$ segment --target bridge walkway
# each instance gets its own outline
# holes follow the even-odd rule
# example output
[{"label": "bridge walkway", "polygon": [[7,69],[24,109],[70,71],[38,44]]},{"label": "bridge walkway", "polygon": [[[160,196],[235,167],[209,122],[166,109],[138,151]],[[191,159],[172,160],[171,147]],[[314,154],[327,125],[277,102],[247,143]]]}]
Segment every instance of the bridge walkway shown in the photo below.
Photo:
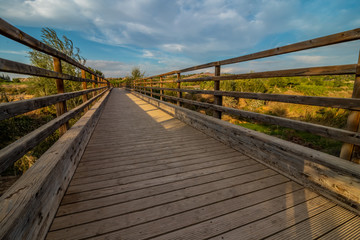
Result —
[{"label": "bridge walkway", "polygon": [[122,89],[113,89],[100,119],[62,201],[46,239],[204,239],[258,239],[262,238],[277,239],[354,239],[360,236],[360,217],[293,181],[253,159],[217,141],[198,131]]}]

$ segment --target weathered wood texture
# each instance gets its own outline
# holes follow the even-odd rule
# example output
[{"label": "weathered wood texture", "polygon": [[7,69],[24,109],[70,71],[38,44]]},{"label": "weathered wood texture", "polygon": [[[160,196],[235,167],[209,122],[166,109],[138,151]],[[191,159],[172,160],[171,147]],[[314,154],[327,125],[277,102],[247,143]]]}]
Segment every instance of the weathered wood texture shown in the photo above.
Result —
[{"label": "weathered wood texture", "polygon": [[[314,222],[313,218],[322,214],[337,219],[347,215],[342,221],[333,221],[321,218],[321,224],[326,225],[326,229],[316,232],[317,236],[336,234],[339,228],[346,228],[347,220],[359,223],[359,218],[352,213],[270,169],[262,164],[196,130],[153,106],[119,89],[114,89],[68,188],[48,234],[46,239],[187,239],[205,239],[213,237],[233,236],[227,239],[251,239],[254,231],[258,239],[278,233],[291,234],[288,239],[300,238],[302,234],[292,231],[287,232],[287,228],[300,226],[304,228],[304,221]],[[344,236],[356,235],[353,230]],[[305,231],[313,231],[309,226]]]},{"label": "weathered wood texture", "polygon": [[172,104],[159,101],[158,99],[148,97],[135,92],[134,94],[167,111],[186,123],[227,144],[234,148],[251,156],[281,171],[289,176],[305,185],[317,190],[324,195],[359,213],[360,213],[360,165],[314,150],[261,133],[222,121],[187,109],[181,108]]},{"label": "weathered wood texture", "polygon": [[[359,164],[360,164],[360,146],[352,144],[346,143],[342,146],[341,150],[340,157],[344,159],[353,161]],[[348,116],[346,129],[350,131],[354,131],[357,132],[359,131],[360,117],[360,112],[358,111],[352,111]],[[358,63],[356,69],[355,79],[354,84],[352,96],[354,98],[360,98],[360,52],[358,58]]]},{"label": "weathered wood texture", "polygon": [[0,121],[5,119],[19,115],[28,112],[41,108],[52,105],[59,102],[64,101],[86,94],[103,89],[104,88],[97,88],[93,89],[89,89],[81,91],[59,94],[48,96],[29,99],[6,103],[0,103]]},{"label": "weathered wood texture", "polygon": [[264,78],[281,77],[311,76],[332,75],[338,75],[355,74],[356,70],[356,64],[352,64],[348,65],[328,66],[320,67],[316,67],[295,69],[279,70],[263,72],[259,72],[240,74],[221,76],[220,75],[212,77],[195,78],[185,79],[181,79],[180,82],[197,82],[201,81],[224,80],[248,79]]},{"label": "weathered wood texture", "polygon": [[[291,103],[297,104],[318,106],[338,108],[353,110],[360,110],[360,99],[352,98],[321,97],[317,96],[307,96],[297,95],[277,94],[257,93],[247,92],[225,91],[197,90],[189,89],[166,88],[163,88],[153,87],[152,90],[156,90],[165,91],[163,90],[172,91],[176,91],[187,92],[193,94],[207,94],[217,96],[225,96],[237,98],[253,99],[260,100]],[[146,89],[150,89],[150,87],[143,87]]]},{"label": "weathered wood texture", "polygon": [[59,73],[41,68],[21,63],[8,60],[0,58],[0,71],[14,73],[30,75],[35,76],[45,77],[59,79],[74,81],[81,82],[93,82],[93,80],[87,79],[85,79],[62,73]]},{"label": "weathered wood texture", "polygon": [[55,131],[61,126],[80,113],[88,106],[99,97],[104,94],[108,90],[104,90],[103,92],[86,102],[82,104],[62,115],[45,124],[28,134],[9,145],[4,148],[0,150],[0,172],[4,171],[27,152],[36,146]]},{"label": "weathered wood texture", "polygon": [[[265,123],[286,127],[298,130],[307,132],[321,136],[334,139],[341,141],[358,145],[360,145],[360,133],[331,127],[329,127],[311,123],[295,120],[269,115],[263,114],[242,110],[226,107],[216,105],[209,103],[193,101],[191,100],[164,95],[162,97],[169,99],[182,102],[187,103],[191,105],[199,106],[206,109],[210,109],[219,111],[244,118],[259,121]],[[148,91],[143,91],[143,93],[148,93]],[[161,94],[154,93],[157,96]]]},{"label": "weathered wood texture", "polygon": [[[56,103],[56,111],[57,117],[59,117],[63,114],[67,112],[67,106],[66,101],[64,101]],[[62,68],[61,61],[59,58],[53,57],[53,59],[54,71],[58,73],[62,74]],[[62,94],[65,92],[65,88],[63,79],[56,79],[56,84],[57,92],[58,94]],[[64,134],[68,129],[69,128],[69,124],[70,123],[66,122],[64,124],[59,127],[59,132],[60,136]]]},{"label": "weathered wood texture", "polygon": [[[214,95],[214,104],[217,105],[222,106],[222,96],[220,95]],[[215,80],[214,83],[214,91],[219,91],[220,89],[220,82],[219,80]],[[220,119],[221,119],[222,112],[214,110],[213,113],[213,117]],[[214,73],[215,77],[220,76],[220,70],[221,72],[220,64],[219,66],[215,66],[215,71]]]},{"label": "weathered wood texture", "polygon": [[71,58],[65,54],[45,44],[29,35],[13,26],[4,20],[5,19],[0,18],[0,34],[1,34],[6,37],[25,45],[31,48],[47,54],[65,61],[75,66],[88,72],[96,75],[96,73],[89,69],[84,66],[75,60]]},{"label": "weathered wood texture", "polygon": [[147,78],[153,78],[162,76],[173,75],[173,74],[187,72],[207,68],[214,67],[218,65],[224,65],[242,62],[284,54],[309,49],[325,46],[331,45],[344,42],[352,41],[360,39],[360,28],[356,29],[339,33],[322,37],[309,40],[288,45],[267,50],[238,57],[199,65],[179,70],[177,70],[149,77]]},{"label": "weathered wood texture", "polygon": [[0,199],[0,239],[43,239],[46,234],[69,182],[88,141],[98,120],[108,96],[108,91],[99,102],[98,102],[41,157],[37,161]]}]

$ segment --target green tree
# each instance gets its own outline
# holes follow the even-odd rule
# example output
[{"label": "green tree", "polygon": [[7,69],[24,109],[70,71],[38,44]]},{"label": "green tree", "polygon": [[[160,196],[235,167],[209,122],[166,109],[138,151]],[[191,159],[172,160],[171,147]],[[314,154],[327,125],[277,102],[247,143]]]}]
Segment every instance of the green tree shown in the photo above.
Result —
[{"label": "green tree", "polygon": [[131,76],[129,77],[131,80],[140,79],[138,78],[143,78],[145,74],[145,72],[141,72],[140,67],[133,67],[132,69]]},{"label": "green tree", "polygon": [[[86,61],[80,54],[80,49],[74,46],[73,42],[68,38],[66,36],[62,36],[62,39],[59,38],[55,30],[48,28],[43,28],[41,38],[44,43],[52,47],[74,59],[84,65]],[[56,84],[54,79],[39,77],[33,78],[36,80],[33,87],[35,95],[40,96],[52,95],[57,93],[56,88]],[[28,53],[31,63],[35,66],[54,71],[53,61],[52,57],[44,53],[40,52],[36,50],[32,50]],[[75,76],[81,76],[81,71],[77,68],[72,65],[62,61],[62,69],[63,73]],[[76,91],[81,90],[81,83],[77,82],[69,81],[65,81],[65,92]],[[69,102],[71,106],[68,106],[71,108],[80,103],[82,98],[77,99],[73,99]]]}]

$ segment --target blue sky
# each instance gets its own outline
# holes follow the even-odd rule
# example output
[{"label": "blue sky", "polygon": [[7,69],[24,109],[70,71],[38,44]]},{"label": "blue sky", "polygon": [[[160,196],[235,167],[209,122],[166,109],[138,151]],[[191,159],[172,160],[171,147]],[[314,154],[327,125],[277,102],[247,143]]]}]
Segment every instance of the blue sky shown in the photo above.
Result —
[{"label": "blue sky", "polygon": [[[41,28],[48,27],[55,29],[60,36],[65,35],[73,41],[75,46],[81,48],[81,55],[87,59],[86,65],[103,71],[106,77],[127,76],[131,71],[132,67],[137,66],[148,75],[151,75],[246,54],[360,27],[360,0],[202,0],[101,0],[0,0],[1,17],[5,20],[38,39],[41,37]],[[224,66],[222,71],[236,73],[301,67],[356,63],[360,46],[360,41],[329,47],[244,63]],[[22,62],[29,63],[26,52],[30,49],[0,36],[0,57]],[[202,71],[214,71],[211,69]]]}]

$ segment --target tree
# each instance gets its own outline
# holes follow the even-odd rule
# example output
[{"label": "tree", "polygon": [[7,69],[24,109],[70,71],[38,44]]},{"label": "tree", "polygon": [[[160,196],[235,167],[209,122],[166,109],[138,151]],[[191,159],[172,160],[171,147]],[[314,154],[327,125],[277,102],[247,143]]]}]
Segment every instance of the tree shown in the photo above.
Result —
[{"label": "tree", "polygon": [[[44,28],[40,31],[42,32],[41,38],[44,43],[54,48],[72,58],[76,60],[80,63],[84,65],[86,61],[80,54],[80,50],[78,47],[74,47],[73,43],[70,39],[63,35],[61,40],[58,36],[55,30],[48,28]],[[40,77],[35,77],[34,91],[35,95],[40,96],[52,95],[57,93],[56,86],[56,82],[52,79]],[[52,56],[46,54],[36,50],[32,50],[28,53],[31,63],[35,66],[53,71],[54,69]],[[62,71],[63,73],[75,76],[81,76],[81,72],[79,69],[72,65],[63,61],[62,62]],[[81,82],[65,81],[65,91],[68,92],[77,91],[82,89]],[[81,102],[81,97],[76,99],[71,99],[69,102],[70,104],[69,109],[77,105]]]},{"label": "tree", "polygon": [[141,67],[133,67],[132,70],[131,74],[130,79],[133,80],[141,78],[143,78],[145,74],[145,72],[141,73],[140,68]]}]

